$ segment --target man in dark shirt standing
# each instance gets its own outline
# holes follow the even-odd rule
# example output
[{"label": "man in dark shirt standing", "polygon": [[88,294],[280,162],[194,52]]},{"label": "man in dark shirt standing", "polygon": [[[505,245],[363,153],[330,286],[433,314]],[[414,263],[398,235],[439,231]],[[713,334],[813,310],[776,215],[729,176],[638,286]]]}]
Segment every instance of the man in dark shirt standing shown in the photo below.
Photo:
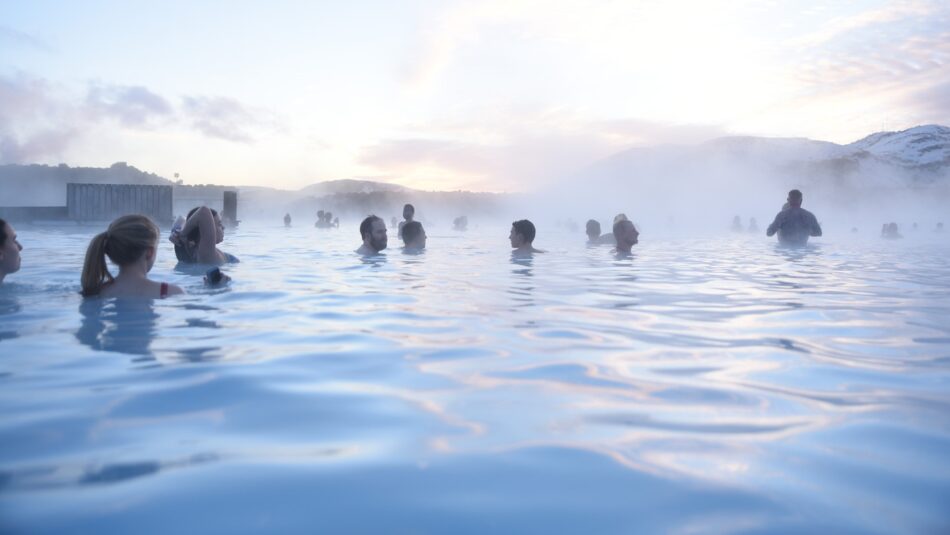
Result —
[{"label": "man in dark shirt standing", "polygon": [[777,214],[774,220],[767,230],[767,236],[773,236],[777,232],[780,243],[788,245],[806,245],[809,236],[821,236],[822,232],[815,215],[801,207],[803,197],[801,191],[796,189],[789,192],[787,207]]}]

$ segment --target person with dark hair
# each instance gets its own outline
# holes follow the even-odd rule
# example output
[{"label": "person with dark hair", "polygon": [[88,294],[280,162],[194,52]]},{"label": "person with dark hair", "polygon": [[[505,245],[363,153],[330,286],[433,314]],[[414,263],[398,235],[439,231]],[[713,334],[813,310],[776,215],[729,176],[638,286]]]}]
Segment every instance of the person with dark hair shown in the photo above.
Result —
[{"label": "person with dark hair", "polygon": [[637,244],[639,233],[633,222],[627,219],[622,219],[613,224],[613,233],[616,240],[616,247],[614,252],[618,254],[630,254],[632,246]]},{"label": "person with dark hair", "polygon": [[387,247],[388,240],[387,233],[387,229],[384,221],[376,215],[370,215],[361,222],[360,229],[360,234],[363,241],[362,245],[356,250],[357,253],[365,256],[378,254]]},{"label": "person with dark hair", "polygon": [[419,252],[425,249],[426,245],[427,236],[421,223],[417,221],[408,221],[402,228],[402,237],[404,244],[404,252]]},{"label": "person with dark hair", "polygon": [[21,257],[20,252],[24,247],[19,243],[15,229],[4,220],[0,218],[0,283],[2,283],[6,275],[17,272],[21,266]]},{"label": "person with dark hair", "polygon": [[403,208],[403,213],[404,221],[399,222],[398,227],[398,237],[401,238],[403,237],[403,230],[405,225],[409,223],[414,221],[414,214],[415,210],[413,205],[406,203]]},{"label": "person with dark hair", "polygon": [[[146,276],[153,266],[156,259],[159,229],[149,218],[143,215],[127,215],[119,218],[111,223],[106,231],[97,235],[91,240],[86,253],[81,279],[82,296],[164,298],[168,296],[185,293],[180,287],[172,284],[154,282]],[[109,272],[106,257],[119,266],[119,273],[115,277]]]},{"label": "person with dark hair", "polygon": [[903,236],[900,234],[898,225],[894,222],[890,222],[892,223],[885,224],[882,229],[882,237],[888,239],[901,239]]},{"label": "person with dark hair", "polygon": [[216,245],[224,240],[224,227],[217,211],[206,206],[194,208],[189,212],[183,226],[180,230],[173,229],[169,239],[175,246],[176,256],[181,263],[216,265],[239,262],[237,257],[217,249]]},{"label": "person with dark hair", "polygon": [[290,214],[286,213],[283,219],[284,225],[286,227],[290,227],[291,225],[292,219]]},{"label": "person with dark hair", "polygon": [[788,192],[787,207],[777,214],[774,220],[767,229],[766,235],[770,237],[778,233],[778,239],[781,244],[788,245],[806,245],[810,235],[816,237],[822,235],[822,231],[816,217],[810,212],[801,207],[803,196],[800,190],[794,189]]},{"label": "person with dark hair", "polygon": [[525,219],[513,222],[509,237],[514,256],[529,256],[534,253],[542,253],[546,251],[537,249],[533,247],[533,241],[536,235],[536,230],[534,224],[530,221]]},{"label": "person with dark hair", "polygon": [[587,245],[594,245],[613,244],[615,241],[613,233],[601,234],[601,226],[598,221],[591,219],[586,222],[586,233],[588,237]]}]

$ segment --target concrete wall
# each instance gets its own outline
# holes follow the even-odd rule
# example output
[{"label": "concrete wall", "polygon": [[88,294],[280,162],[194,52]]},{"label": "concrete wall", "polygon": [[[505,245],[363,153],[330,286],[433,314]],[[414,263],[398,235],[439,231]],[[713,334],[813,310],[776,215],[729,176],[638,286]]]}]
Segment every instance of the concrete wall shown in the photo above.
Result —
[{"label": "concrete wall", "polygon": [[125,214],[145,214],[160,224],[168,224],[172,222],[172,186],[100,184],[83,184],[69,183],[67,187],[67,213],[69,219],[80,221],[110,221]]},{"label": "concrete wall", "polygon": [[64,206],[45,206],[43,207],[0,207],[0,219],[12,222],[54,221],[61,221],[67,219],[67,208]]}]

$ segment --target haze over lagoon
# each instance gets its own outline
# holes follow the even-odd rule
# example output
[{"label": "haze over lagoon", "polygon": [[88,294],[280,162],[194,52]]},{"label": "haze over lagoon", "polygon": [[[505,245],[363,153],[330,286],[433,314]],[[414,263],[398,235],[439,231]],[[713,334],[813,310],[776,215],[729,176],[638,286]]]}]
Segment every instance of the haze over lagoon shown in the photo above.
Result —
[{"label": "haze over lagoon", "polygon": [[[950,154],[948,6],[937,2],[600,3],[514,2],[325,6],[179,3],[130,7],[119,2],[0,4],[0,213],[13,207],[61,205],[67,182],[175,184],[180,198],[198,183],[239,188],[239,228],[228,228],[221,248],[242,260],[222,268],[234,278],[227,287],[207,288],[161,239],[150,277],[184,287],[190,295],[159,300],[83,299],[77,294],[85,246],[107,223],[15,221],[23,267],[0,283],[0,532],[458,532],[935,533],[949,531],[950,236],[934,231],[947,214]],[[358,223],[369,210],[389,219],[414,202],[429,239],[424,254],[402,254],[393,228],[383,255],[357,258]],[[825,230],[804,248],[782,248],[762,233],[794,187]],[[606,232],[618,212],[626,213],[642,231],[631,256],[614,255],[610,246],[585,246],[584,221],[598,218]],[[509,222],[525,217],[536,222],[541,253],[529,259],[509,257]],[[314,211],[329,208],[342,217],[340,229],[314,229]],[[881,239],[881,223],[898,222],[903,239]],[[452,231],[452,218],[469,214],[468,232]],[[743,231],[728,230],[737,214]]]}]

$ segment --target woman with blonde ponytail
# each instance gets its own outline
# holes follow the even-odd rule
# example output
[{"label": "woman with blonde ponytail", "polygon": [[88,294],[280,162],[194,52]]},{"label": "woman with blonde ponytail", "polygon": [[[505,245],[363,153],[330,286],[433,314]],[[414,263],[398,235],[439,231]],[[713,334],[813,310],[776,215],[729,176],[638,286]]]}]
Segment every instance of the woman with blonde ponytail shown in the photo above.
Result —
[{"label": "woman with blonde ponytail", "polygon": [[[155,261],[159,232],[157,227],[148,217],[141,215],[125,215],[112,222],[106,231],[95,236],[91,241],[87,249],[81,280],[83,296],[160,298],[185,293],[179,286],[151,281],[147,275]],[[115,277],[109,272],[106,257],[119,267],[119,273]]]}]

